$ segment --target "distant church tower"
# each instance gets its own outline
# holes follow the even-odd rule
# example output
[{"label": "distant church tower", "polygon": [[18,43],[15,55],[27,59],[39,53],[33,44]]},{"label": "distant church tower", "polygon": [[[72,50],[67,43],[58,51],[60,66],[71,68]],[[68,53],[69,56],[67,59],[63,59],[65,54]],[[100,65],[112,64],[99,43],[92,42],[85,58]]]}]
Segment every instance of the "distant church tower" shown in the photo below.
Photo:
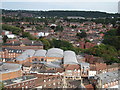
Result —
[{"label": "distant church tower", "polygon": [[118,3],[118,12],[120,15],[120,0]]}]

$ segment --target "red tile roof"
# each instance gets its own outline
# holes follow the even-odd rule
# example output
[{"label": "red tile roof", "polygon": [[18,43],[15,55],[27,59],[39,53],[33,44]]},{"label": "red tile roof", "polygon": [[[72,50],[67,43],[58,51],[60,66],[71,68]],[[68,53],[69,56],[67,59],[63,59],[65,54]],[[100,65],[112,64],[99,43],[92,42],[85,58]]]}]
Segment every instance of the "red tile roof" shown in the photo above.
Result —
[{"label": "red tile roof", "polygon": [[73,70],[78,69],[76,70],[80,69],[80,66],[79,65],[68,65],[64,68],[67,70]]},{"label": "red tile roof", "polygon": [[94,90],[94,88],[92,84],[87,84],[89,85],[85,85],[86,90]]}]

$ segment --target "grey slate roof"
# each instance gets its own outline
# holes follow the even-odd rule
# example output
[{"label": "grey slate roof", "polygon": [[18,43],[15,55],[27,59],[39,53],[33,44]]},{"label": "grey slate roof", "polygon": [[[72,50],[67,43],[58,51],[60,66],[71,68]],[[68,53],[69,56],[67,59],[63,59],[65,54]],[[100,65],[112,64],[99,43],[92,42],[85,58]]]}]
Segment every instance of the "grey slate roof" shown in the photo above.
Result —
[{"label": "grey slate roof", "polygon": [[0,62],[0,73],[3,73],[1,74],[6,73],[13,72],[17,71],[21,69],[22,65],[18,64],[6,63],[4,63]]},{"label": "grey slate roof", "polygon": [[113,81],[120,80],[119,74],[120,72],[119,70],[116,71],[104,73],[99,74],[95,76],[96,80],[98,77],[101,81],[102,79],[102,84],[105,84]]},{"label": "grey slate roof", "polygon": [[44,64],[48,67],[55,68],[61,68],[61,65],[62,61],[60,60],[56,60],[58,61],[48,62]]},{"label": "grey slate roof", "polygon": [[16,58],[16,60],[21,61],[26,60],[28,58],[33,56],[35,52],[35,50],[29,49],[27,50],[21,54],[21,55]]},{"label": "grey slate roof", "polygon": [[81,62],[80,64],[82,69],[84,67],[85,68],[89,68],[90,66],[90,64],[85,62]]},{"label": "grey slate roof", "polygon": [[15,41],[10,43],[6,43],[3,45],[12,46],[10,45],[15,46],[21,46],[19,45],[23,44],[27,46],[43,46],[43,43],[41,41],[37,41],[25,40],[21,40],[19,41]]},{"label": "grey slate roof", "polygon": [[20,83],[22,81],[26,81],[27,80],[37,78],[34,76],[30,75],[28,76],[24,76],[12,79],[10,79],[2,81],[4,85],[8,85],[16,83]]},{"label": "grey slate roof", "polygon": [[37,50],[34,55],[34,56],[38,56],[38,57],[42,56],[45,57],[46,56],[46,52],[48,51],[45,50]]},{"label": "grey slate roof", "polygon": [[12,49],[7,47],[2,49],[4,52],[4,50],[8,50],[9,53],[22,53],[24,51],[20,49]]},{"label": "grey slate roof", "polygon": [[46,66],[52,68],[61,68],[60,64],[56,64],[49,62],[45,63]]},{"label": "grey slate roof", "polygon": [[63,60],[64,64],[78,64],[78,63],[75,52],[71,51],[65,51],[64,54],[64,59]]},{"label": "grey slate roof", "polygon": [[63,55],[63,50],[58,48],[52,48],[50,49],[49,49],[46,55],[48,57],[61,57],[62,59]]}]

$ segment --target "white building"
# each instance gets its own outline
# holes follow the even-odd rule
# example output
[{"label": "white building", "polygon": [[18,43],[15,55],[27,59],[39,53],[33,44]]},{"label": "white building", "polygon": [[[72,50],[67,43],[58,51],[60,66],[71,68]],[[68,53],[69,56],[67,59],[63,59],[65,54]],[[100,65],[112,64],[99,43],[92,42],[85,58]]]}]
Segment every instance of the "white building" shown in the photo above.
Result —
[{"label": "white building", "polygon": [[88,78],[96,75],[98,73],[95,71],[89,71],[89,73]]},{"label": "white building", "polygon": [[11,34],[7,35],[8,38],[12,38],[12,39],[17,37],[17,36],[13,34]]}]

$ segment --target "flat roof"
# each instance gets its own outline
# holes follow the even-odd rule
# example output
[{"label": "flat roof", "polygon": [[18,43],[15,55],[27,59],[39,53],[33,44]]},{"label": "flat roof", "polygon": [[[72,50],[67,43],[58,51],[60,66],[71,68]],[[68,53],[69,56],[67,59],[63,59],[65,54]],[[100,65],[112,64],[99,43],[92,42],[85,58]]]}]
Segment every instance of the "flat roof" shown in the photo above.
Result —
[{"label": "flat roof", "polygon": [[1,63],[0,66],[0,74],[9,73],[9,72],[13,72],[17,71],[21,69],[22,65],[18,64],[8,63]]},{"label": "flat roof", "polygon": [[99,74],[94,77],[97,78],[97,77],[101,79],[102,80],[102,84],[108,83],[113,81],[120,80],[119,75],[120,71],[118,70],[116,71],[104,73]]},{"label": "flat roof", "polygon": [[36,78],[38,78],[32,75],[26,75],[28,76],[17,77],[19,78],[10,79],[2,81],[5,86],[8,85],[18,83],[22,83],[20,82],[28,80]]}]

